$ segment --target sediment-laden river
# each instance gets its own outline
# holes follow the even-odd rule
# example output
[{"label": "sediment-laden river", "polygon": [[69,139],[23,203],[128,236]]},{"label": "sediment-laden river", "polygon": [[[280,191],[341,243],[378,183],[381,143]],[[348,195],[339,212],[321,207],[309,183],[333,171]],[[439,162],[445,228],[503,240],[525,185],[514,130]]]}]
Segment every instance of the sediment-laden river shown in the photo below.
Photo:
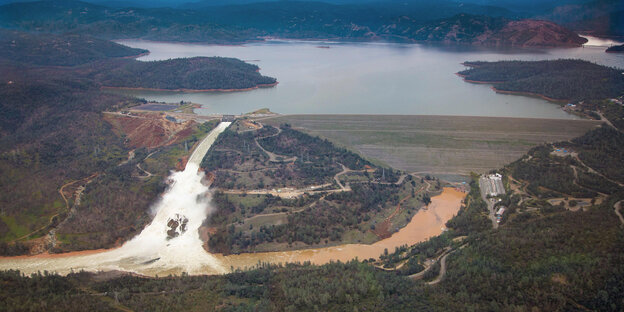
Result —
[{"label": "sediment-laden river", "polygon": [[[304,262],[309,261],[315,264],[323,264],[332,261],[348,261],[356,258],[361,259],[378,258],[386,248],[391,252],[397,247],[405,244],[410,245],[424,241],[431,237],[441,234],[445,229],[444,224],[458,212],[465,194],[453,188],[445,188],[441,194],[432,198],[432,202],[427,209],[420,210],[412,219],[409,224],[388,238],[370,245],[362,244],[349,244],[330,247],[277,252],[247,253],[232,255],[210,254],[204,251],[200,244],[192,244],[192,249],[177,245],[167,246],[157,246],[160,242],[139,246],[130,241],[118,249],[77,252],[62,254],[46,254],[34,256],[0,257],[0,270],[18,269],[27,274],[39,271],[47,270],[65,274],[83,269],[89,271],[122,270],[153,276],[157,275],[161,276],[186,272],[193,274],[219,274],[227,272],[231,269],[251,267],[261,262],[270,263]],[[169,256],[165,259],[154,260],[165,254]],[[176,238],[170,241],[175,244]],[[154,249],[149,248],[162,248],[164,250]]]},{"label": "sediment-laden river", "polygon": [[[203,172],[199,170],[199,164],[219,134],[231,124],[223,122],[216,127],[199,145],[192,154],[184,171],[176,172],[170,176],[171,184],[162,197],[154,206],[155,216],[151,223],[138,235],[119,248],[108,250],[100,250],[51,255],[8,257],[0,258],[0,270],[18,269],[27,274],[44,270],[66,274],[72,271],[122,270],[147,275],[159,275],[178,274],[185,272],[192,274],[220,274],[228,272],[232,268],[240,268],[251,267],[259,262],[278,263],[311,261],[316,264],[326,263],[333,260],[347,261],[356,258],[362,259],[377,258],[386,248],[391,251],[396,247],[406,244],[410,245],[439,234],[444,230],[444,224],[459,210],[464,194],[452,188],[445,188],[441,194],[432,198],[432,202],[427,209],[423,209],[416,214],[408,225],[390,237],[371,245],[353,244],[323,248],[278,252],[254,253],[224,256],[219,254],[210,254],[203,249],[198,230],[203,221],[211,212],[209,188],[203,183]],[[166,233],[171,230],[171,220],[184,220],[184,230],[177,229],[177,236]]]}]

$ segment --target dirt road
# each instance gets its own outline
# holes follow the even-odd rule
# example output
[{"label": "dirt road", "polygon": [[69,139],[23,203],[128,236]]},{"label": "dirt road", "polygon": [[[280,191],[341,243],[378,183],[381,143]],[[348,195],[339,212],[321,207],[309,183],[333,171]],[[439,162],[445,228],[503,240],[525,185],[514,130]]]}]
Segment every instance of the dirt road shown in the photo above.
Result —
[{"label": "dirt road", "polygon": [[621,200],[614,204],[614,206],[615,212],[619,219],[623,227],[624,225],[624,218],[621,213],[622,203],[623,201]]}]

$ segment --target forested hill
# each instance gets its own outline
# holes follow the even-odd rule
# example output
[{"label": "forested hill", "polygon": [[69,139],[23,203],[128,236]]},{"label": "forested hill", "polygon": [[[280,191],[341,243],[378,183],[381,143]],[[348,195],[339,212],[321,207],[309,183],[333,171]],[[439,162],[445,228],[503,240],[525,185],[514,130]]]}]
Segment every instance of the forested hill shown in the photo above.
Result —
[{"label": "forested hill", "polygon": [[173,59],[163,61],[143,62],[135,61],[129,62],[125,65],[118,68],[100,73],[99,79],[104,86],[112,87],[141,88],[173,90],[187,89],[192,90],[213,90],[246,89],[272,85],[276,83],[276,78],[262,76],[258,71],[258,66],[246,63],[238,59],[217,57],[193,57],[195,58]]},{"label": "forested hill", "polygon": [[[146,62],[122,58],[130,58],[148,52],[147,50],[131,48],[123,45],[85,35],[71,34],[36,34],[12,30],[0,29],[0,62],[12,65],[9,67],[29,66],[35,71],[53,72],[50,78],[74,80],[78,78],[86,79],[89,83],[112,87],[141,88],[175,90],[179,89],[210,90],[224,89],[231,90],[246,89],[274,85],[277,79],[260,75],[258,66],[246,63],[238,59],[217,57],[199,57]],[[69,66],[58,70],[42,68],[47,66]],[[7,71],[7,79],[16,70]]]},{"label": "forested hill", "polygon": [[606,52],[611,53],[624,53],[624,44],[622,45],[618,45],[609,47],[606,51]]},{"label": "forested hill", "polygon": [[105,39],[141,38],[148,40],[183,41],[222,43],[239,43],[252,39],[261,34],[256,31],[245,30],[238,27],[229,27],[215,24],[206,19],[205,13],[197,11],[178,10],[166,8],[156,9],[142,9],[136,8],[114,9],[85,2],[69,0],[65,1],[52,1],[19,2],[0,6],[0,27],[37,32],[72,33],[89,34]]},{"label": "forested hill", "polygon": [[403,5],[391,4],[361,4],[339,5],[317,2],[298,2],[282,1],[278,2],[190,9],[171,9],[109,8],[77,1],[44,1],[42,2],[14,3],[0,7],[0,26],[31,31],[48,31],[90,34],[108,39],[137,38],[154,40],[223,43],[237,43],[262,39],[267,36],[298,39],[332,39],[356,41],[384,40],[388,41],[466,43],[493,46],[551,47],[566,46],[579,46],[586,41],[574,33],[551,22],[521,19],[516,15],[504,9],[475,5],[466,5],[449,2],[433,5],[422,2]]},{"label": "forested hill", "polygon": [[469,81],[492,83],[498,91],[507,92],[530,93],[547,97],[551,99],[575,101],[590,100],[599,100],[617,97],[624,94],[624,76],[622,70],[598,65],[587,61],[579,60],[560,60],[534,61],[467,62],[463,64],[472,68],[457,73]]},{"label": "forested hill", "polygon": [[84,35],[72,34],[65,35],[45,34],[33,34],[24,32],[0,29],[0,58],[15,63],[19,63],[39,65],[66,66],[73,66],[106,59],[135,56],[149,51],[146,50],[132,48],[108,41],[99,39]]}]

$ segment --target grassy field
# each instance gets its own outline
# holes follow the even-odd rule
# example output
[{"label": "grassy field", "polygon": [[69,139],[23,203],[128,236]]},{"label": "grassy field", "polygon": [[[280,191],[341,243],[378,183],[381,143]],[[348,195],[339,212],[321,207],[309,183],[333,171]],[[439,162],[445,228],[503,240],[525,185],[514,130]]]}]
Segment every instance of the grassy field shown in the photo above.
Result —
[{"label": "grassy field", "polygon": [[564,141],[580,135],[600,124],[600,122],[587,120],[573,120],[448,116],[352,115],[288,115],[263,120],[260,122],[276,125],[283,123],[289,123],[294,127],[315,135],[327,138],[339,144],[356,150],[366,157],[376,159],[393,167],[411,172],[428,173],[448,177],[467,174],[472,171],[481,172],[500,167],[520,157],[532,147],[543,142]]}]

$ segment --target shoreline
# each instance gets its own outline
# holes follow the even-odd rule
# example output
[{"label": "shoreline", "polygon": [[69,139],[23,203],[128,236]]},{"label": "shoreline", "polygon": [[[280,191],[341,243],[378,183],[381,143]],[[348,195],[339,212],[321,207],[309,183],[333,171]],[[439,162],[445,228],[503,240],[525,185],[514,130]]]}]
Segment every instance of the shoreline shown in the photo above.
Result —
[{"label": "shoreline", "polygon": [[146,52],[144,52],[136,55],[121,57],[123,59],[134,59],[149,55],[151,53],[149,50]]},{"label": "shoreline", "polygon": [[495,81],[491,82],[474,80],[466,79],[467,75],[460,74],[459,72],[454,74],[464,79],[462,80],[469,83],[478,84],[496,84],[503,83],[503,81]]},{"label": "shoreline", "polygon": [[266,40],[259,40],[251,39],[238,42],[226,43],[212,43],[208,41],[182,41],[172,40],[168,41],[164,40],[152,40],[137,38],[131,39],[133,38],[125,38],[123,39],[112,39],[112,41],[116,43],[126,45],[121,42],[128,41],[140,41],[150,43],[163,43],[167,44],[174,43],[194,45],[203,45],[226,46],[242,46],[249,43],[263,42]]},{"label": "shoreline", "polygon": [[585,44],[566,44],[544,45],[533,46],[515,45],[502,45],[494,43],[474,42],[453,42],[425,40],[418,40],[398,35],[379,35],[372,38],[358,38],[335,37],[313,38],[298,38],[266,36],[232,42],[225,42],[217,43],[209,41],[160,40],[153,40],[138,38],[132,38],[112,39],[113,42],[125,45],[123,41],[138,41],[150,43],[176,44],[243,47],[248,44],[261,43],[265,43],[273,41],[283,42],[328,43],[342,44],[345,43],[377,43],[400,44],[407,44],[437,46],[440,45],[454,47],[453,46],[482,48],[487,50],[514,49],[529,50],[527,51],[558,49],[566,49],[581,48]]},{"label": "shoreline", "polygon": [[101,89],[106,90],[126,90],[149,91],[174,92],[200,93],[203,92],[236,92],[249,91],[258,89],[263,88],[270,88],[278,85],[279,83],[277,80],[275,83],[267,84],[259,84],[253,87],[236,89],[237,88],[227,89],[188,89],[184,88],[176,89],[162,89],[156,88],[134,87],[120,87],[102,86]]},{"label": "shoreline", "polygon": [[517,95],[533,97],[537,97],[556,104],[567,103],[571,101],[567,99],[559,99],[551,98],[547,96],[541,94],[523,91],[510,91],[497,89],[496,87],[492,86],[491,89],[493,90],[497,93],[504,94]]},{"label": "shoreline", "polygon": [[49,259],[71,257],[86,256],[115,250],[121,247],[120,246],[116,246],[111,248],[105,249],[107,248],[93,249],[76,251],[72,251],[60,253],[52,253],[46,252],[38,254],[32,255],[6,256],[0,256],[0,260],[9,260],[32,259]]},{"label": "shoreline", "polygon": [[[549,97],[542,94],[529,92],[525,91],[515,91],[501,90],[493,86],[496,84],[504,83],[504,81],[493,81],[495,82],[473,80],[467,79],[467,75],[463,75],[458,72],[454,74],[461,77],[463,81],[470,83],[479,84],[488,84],[493,85],[491,88],[494,92],[501,94],[517,95],[533,97],[542,99],[552,103],[559,104],[563,103],[563,104],[571,102],[569,99],[558,99]],[[475,67],[477,66],[465,65],[463,62],[462,65],[470,67]]]}]

